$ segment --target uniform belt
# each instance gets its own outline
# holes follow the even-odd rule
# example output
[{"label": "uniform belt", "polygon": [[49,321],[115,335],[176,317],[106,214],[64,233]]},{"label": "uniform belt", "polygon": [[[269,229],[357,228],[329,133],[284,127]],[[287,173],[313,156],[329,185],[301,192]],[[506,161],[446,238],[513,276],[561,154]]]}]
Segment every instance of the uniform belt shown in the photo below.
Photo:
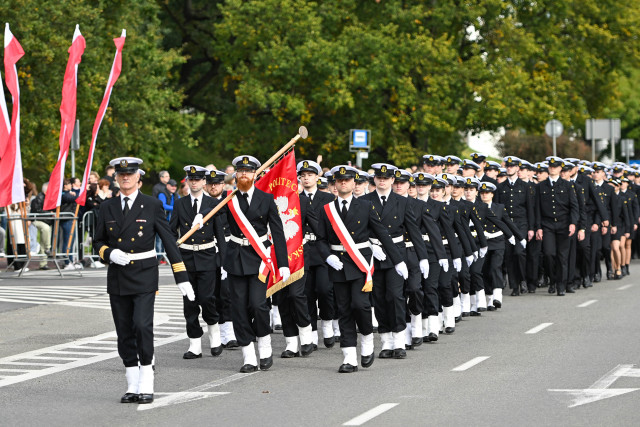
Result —
[{"label": "uniform belt", "polygon": [[148,251],[139,253],[132,253],[126,254],[129,258],[131,261],[135,261],[150,258],[154,258],[158,255],[157,254],[155,249],[153,249]]},{"label": "uniform belt", "polygon": [[[398,243],[403,242],[404,238],[404,236],[398,236],[393,238],[392,239],[393,243]],[[382,246],[382,244],[379,240],[374,238],[369,238],[370,242],[378,246]]]},{"label": "uniform belt", "polygon": [[491,239],[499,237],[503,235],[503,233],[502,231],[498,231],[494,233],[491,233],[485,232],[485,235],[487,239]]},{"label": "uniform belt", "polygon": [[410,248],[414,247],[414,246],[413,242],[409,241],[405,241],[405,244],[406,248]]},{"label": "uniform belt", "polygon": [[[240,238],[233,235],[230,235],[229,237],[231,241],[235,242],[241,246],[250,246],[251,244],[248,238]],[[258,240],[261,241],[266,241],[268,237],[268,235],[266,234],[262,236],[259,236]]]},{"label": "uniform belt", "polygon": [[[370,248],[371,246],[370,242],[361,242],[363,243],[358,243],[354,245],[355,249],[361,249]],[[345,249],[343,245],[331,245],[331,250],[336,251],[345,251]]]},{"label": "uniform belt", "polygon": [[200,251],[215,247],[215,241],[214,241],[203,244],[190,245],[188,244],[180,244],[179,248],[192,251]]},{"label": "uniform belt", "polygon": [[448,239],[443,239],[442,243],[444,244],[442,245],[446,245],[445,246],[449,244]]},{"label": "uniform belt", "polygon": [[309,241],[315,241],[317,240],[317,236],[313,233],[305,233],[303,240],[303,244]]}]

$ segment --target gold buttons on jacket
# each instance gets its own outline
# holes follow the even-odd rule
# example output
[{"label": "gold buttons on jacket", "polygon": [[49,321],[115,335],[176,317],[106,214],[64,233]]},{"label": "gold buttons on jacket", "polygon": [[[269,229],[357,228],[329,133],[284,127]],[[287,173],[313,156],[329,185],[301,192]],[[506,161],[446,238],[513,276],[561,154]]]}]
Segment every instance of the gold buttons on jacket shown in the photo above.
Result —
[{"label": "gold buttons on jacket", "polygon": [[120,238],[118,238],[117,241],[120,242],[123,240]]}]

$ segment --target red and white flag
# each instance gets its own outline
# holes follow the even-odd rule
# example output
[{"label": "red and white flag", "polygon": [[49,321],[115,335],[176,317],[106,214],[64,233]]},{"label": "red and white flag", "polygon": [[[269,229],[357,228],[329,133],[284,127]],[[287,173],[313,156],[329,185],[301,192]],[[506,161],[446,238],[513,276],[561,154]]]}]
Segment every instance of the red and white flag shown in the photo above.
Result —
[{"label": "red and white flag", "polygon": [[25,54],[17,39],[12,34],[7,23],[5,28],[4,43],[4,55],[5,79],[7,87],[12,96],[12,116],[8,139],[0,160],[0,206],[7,206],[11,204],[25,201],[24,184],[20,148],[20,106],[19,99],[20,95],[16,63]]},{"label": "red and white flag", "polygon": [[84,206],[86,199],[86,188],[89,175],[91,171],[94,153],[98,132],[107,109],[113,87],[121,72],[122,64],[122,50],[125,42],[126,34],[126,30],[122,29],[121,37],[114,39],[116,50],[114,61],[111,70],[102,102],[101,102],[97,116],[93,126],[92,137],[87,163],[84,173],[81,189],[76,201],[78,205]]},{"label": "red and white flag", "polygon": [[61,118],[61,126],[59,138],[59,153],[58,160],[49,179],[49,186],[45,197],[44,206],[44,210],[52,210],[60,206],[64,177],[65,165],[69,150],[70,141],[76,121],[77,91],[77,75],[78,67],[86,45],[84,37],[81,35],[78,24],[76,26],[71,45],[68,51],[69,56],[65,72],[62,90],[62,99],[60,108]]}]

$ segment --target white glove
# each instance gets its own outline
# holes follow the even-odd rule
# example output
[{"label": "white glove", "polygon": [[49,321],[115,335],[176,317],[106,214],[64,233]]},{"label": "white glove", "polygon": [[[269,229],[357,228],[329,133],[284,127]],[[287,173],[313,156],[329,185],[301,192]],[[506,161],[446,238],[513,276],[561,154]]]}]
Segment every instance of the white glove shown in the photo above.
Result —
[{"label": "white glove", "polygon": [[511,245],[515,245],[516,243],[515,238],[516,237],[512,236],[508,239],[508,241]]},{"label": "white glove", "polygon": [[195,296],[194,291],[190,282],[182,282],[177,284],[177,285],[180,290],[182,294],[182,295],[187,297],[189,301],[193,301],[195,300]]},{"label": "white glove", "polygon": [[337,256],[332,254],[333,255],[328,256],[326,260],[327,264],[337,271],[342,270],[343,266],[343,264]]},{"label": "white glove", "polygon": [[288,267],[283,267],[279,268],[279,273],[282,279],[282,282],[286,282],[286,281],[290,276],[290,271]]},{"label": "white glove", "polygon": [[474,255],[470,255],[470,256],[465,257],[468,268],[474,262],[476,258],[475,259]]},{"label": "white glove", "polygon": [[438,262],[444,272],[447,272],[449,268],[449,264],[448,259],[439,259]]},{"label": "white glove", "polygon": [[520,242],[520,243],[524,249],[525,247],[526,249],[527,243],[526,239],[522,239]]},{"label": "white glove", "polygon": [[202,214],[197,214],[194,219],[193,221],[192,228],[197,224],[199,224],[198,230],[199,228],[200,230],[203,226],[203,218]]},{"label": "white glove", "polygon": [[371,247],[373,254],[373,255],[377,260],[381,261],[385,261],[386,259],[386,255],[381,247],[377,245],[373,244],[372,243]]},{"label": "white glove", "polygon": [[408,278],[408,270],[406,265],[404,261],[396,265],[395,264],[395,269],[398,274],[405,280]]},{"label": "white glove", "polygon": [[456,271],[456,272],[460,272],[461,270],[462,265],[461,260],[460,258],[455,258],[457,259],[453,259],[453,266]]},{"label": "white glove", "polygon": [[479,256],[480,258],[484,258],[485,257],[488,250],[488,247],[483,247],[479,249]]},{"label": "white glove", "polygon": [[123,266],[129,264],[131,261],[128,255],[121,250],[119,249],[114,249],[110,254],[110,261],[115,264]]},{"label": "white glove", "polygon": [[478,260],[479,258],[479,253],[478,251],[474,251],[473,256],[473,260],[474,262]]},{"label": "white glove", "polygon": [[428,259],[423,259],[422,261],[421,259],[419,263],[420,269],[424,279],[428,278],[429,272],[429,263]]},{"label": "white glove", "polygon": [[225,269],[221,267],[221,280],[225,280],[227,277],[227,273]]}]

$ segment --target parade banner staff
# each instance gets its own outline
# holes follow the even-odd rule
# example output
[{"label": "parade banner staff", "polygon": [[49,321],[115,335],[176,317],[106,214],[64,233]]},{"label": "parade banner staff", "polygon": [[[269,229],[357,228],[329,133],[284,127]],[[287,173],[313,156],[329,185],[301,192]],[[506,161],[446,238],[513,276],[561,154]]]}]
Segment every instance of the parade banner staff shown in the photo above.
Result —
[{"label": "parade banner staff", "polygon": [[100,208],[93,245],[103,261],[109,264],[107,275],[107,291],[110,298],[111,308],[118,338],[118,352],[125,366],[128,386],[127,391],[121,399],[121,403],[153,403],[154,374],[152,363],[154,352],[153,318],[155,297],[158,286],[159,275],[155,249],[155,235],[159,235],[166,249],[172,268],[175,280],[182,293],[192,302],[195,297],[186,269],[172,234],[161,203],[158,199],[140,193],[138,189],[140,158],[123,157],[111,160],[110,165],[115,167],[117,181],[120,187],[120,196],[104,201]]}]

